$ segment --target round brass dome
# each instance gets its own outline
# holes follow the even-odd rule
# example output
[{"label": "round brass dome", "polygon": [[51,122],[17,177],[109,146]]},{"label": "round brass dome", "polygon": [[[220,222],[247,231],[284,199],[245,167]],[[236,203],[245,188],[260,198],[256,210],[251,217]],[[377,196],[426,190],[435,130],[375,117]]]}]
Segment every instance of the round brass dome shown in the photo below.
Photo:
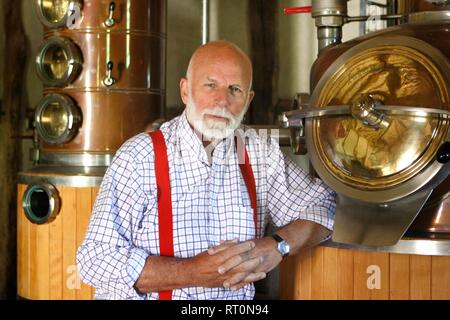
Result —
[{"label": "round brass dome", "polygon": [[[310,135],[313,152],[319,174],[326,172],[324,180],[332,176],[332,184],[339,190],[339,184],[347,185],[347,195],[362,199],[359,193],[350,190],[375,191],[391,190],[379,199],[389,200],[396,195],[391,191],[420,173],[433,162],[438,148],[444,143],[447,138],[449,127],[448,117],[429,114],[423,111],[430,108],[448,110],[450,105],[448,76],[450,72],[448,61],[440,52],[422,41],[407,37],[396,37],[388,43],[384,43],[383,39],[375,39],[372,44],[366,42],[349,50],[331,66],[329,72],[320,81],[311,98],[311,105],[316,108],[324,108],[340,105],[349,105],[353,108],[368,95],[385,106],[402,106],[417,107],[419,111],[410,115],[382,115],[378,125],[373,125],[356,116],[348,115],[319,117],[308,121],[312,135]],[[368,111],[361,109],[362,115]]]}]

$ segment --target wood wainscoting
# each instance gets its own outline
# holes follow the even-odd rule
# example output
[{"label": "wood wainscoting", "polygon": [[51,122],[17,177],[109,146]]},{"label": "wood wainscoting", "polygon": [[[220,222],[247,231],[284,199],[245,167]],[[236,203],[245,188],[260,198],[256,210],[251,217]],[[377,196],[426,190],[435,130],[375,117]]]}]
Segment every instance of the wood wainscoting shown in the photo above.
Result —
[{"label": "wood wainscoting", "polygon": [[18,296],[26,299],[39,300],[88,300],[93,298],[94,289],[81,282],[76,267],[76,251],[84,238],[90,218],[92,207],[98,191],[98,187],[89,188],[67,187],[57,186],[61,201],[61,209],[55,220],[45,224],[39,225],[30,222],[25,215],[22,205],[22,197],[28,185],[18,184],[17,221],[17,249],[18,253],[17,260],[17,286]]},{"label": "wood wainscoting", "polygon": [[393,300],[397,299],[412,300],[443,300],[450,299],[450,256],[432,256],[373,252],[318,246],[295,255],[284,260],[280,266],[280,299],[323,300]]}]

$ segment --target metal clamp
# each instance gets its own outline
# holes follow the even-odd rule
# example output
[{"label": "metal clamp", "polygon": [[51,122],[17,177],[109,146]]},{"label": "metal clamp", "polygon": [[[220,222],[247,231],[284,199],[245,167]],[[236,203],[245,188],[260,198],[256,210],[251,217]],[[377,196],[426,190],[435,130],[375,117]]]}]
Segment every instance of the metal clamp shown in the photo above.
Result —
[{"label": "metal clamp", "polygon": [[108,87],[109,87],[116,83],[116,80],[112,77],[112,73],[113,67],[114,65],[112,61],[108,61],[107,66],[107,73],[106,77],[103,81],[103,84]]},{"label": "metal clamp", "polygon": [[382,128],[388,125],[386,115],[402,115],[420,117],[434,117],[450,119],[450,110],[439,109],[435,108],[427,108],[416,106],[381,105],[381,101],[371,98],[371,100],[363,101],[366,97],[364,95],[363,100],[359,100],[351,105],[336,105],[326,106],[322,108],[311,108],[286,112],[282,113],[278,119],[281,126],[285,128],[292,127],[302,127],[302,119],[326,116],[334,116],[351,115],[357,119],[363,121],[364,124]]},{"label": "metal clamp", "polygon": [[116,23],[115,19],[113,18],[116,5],[114,1],[111,1],[110,5],[109,3],[109,13],[108,18],[104,21],[104,25],[109,28],[110,27],[114,26]]}]

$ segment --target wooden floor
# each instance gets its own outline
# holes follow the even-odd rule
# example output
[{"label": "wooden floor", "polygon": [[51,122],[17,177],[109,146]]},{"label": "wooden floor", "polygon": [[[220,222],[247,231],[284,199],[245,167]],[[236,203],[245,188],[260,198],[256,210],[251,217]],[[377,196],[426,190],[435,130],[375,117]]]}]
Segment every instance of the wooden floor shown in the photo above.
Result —
[{"label": "wooden floor", "polygon": [[370,252],[345,249],[330,248],[320,246],[287,259],[280,265],[280,299],[287,299],[322,300],[320,299],[365,300],[406,299],[417,300],[431,300],[450,299],[450,257],[412,255]]}]

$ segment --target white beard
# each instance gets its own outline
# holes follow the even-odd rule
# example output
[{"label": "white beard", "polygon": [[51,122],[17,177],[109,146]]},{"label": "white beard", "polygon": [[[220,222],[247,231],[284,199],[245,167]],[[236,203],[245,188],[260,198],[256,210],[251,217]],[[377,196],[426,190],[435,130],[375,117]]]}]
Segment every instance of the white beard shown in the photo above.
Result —
[{"label": "white beard", "polygon": [[[190,95],[189,100],[186,106],[186,115],[192,126],[202,135],[204,140],[220,140],[228,137],[234,133],[234,132],[240,125],[247,109],[248,104],[239,115],[235,116],[225,108],[221,107],[217,107],[209,109],[206,109],[199,113],[196,105],[191,96]],[[206,114],[222,117],[227,119],[226,122],[209,118],[205,118]]]}]

